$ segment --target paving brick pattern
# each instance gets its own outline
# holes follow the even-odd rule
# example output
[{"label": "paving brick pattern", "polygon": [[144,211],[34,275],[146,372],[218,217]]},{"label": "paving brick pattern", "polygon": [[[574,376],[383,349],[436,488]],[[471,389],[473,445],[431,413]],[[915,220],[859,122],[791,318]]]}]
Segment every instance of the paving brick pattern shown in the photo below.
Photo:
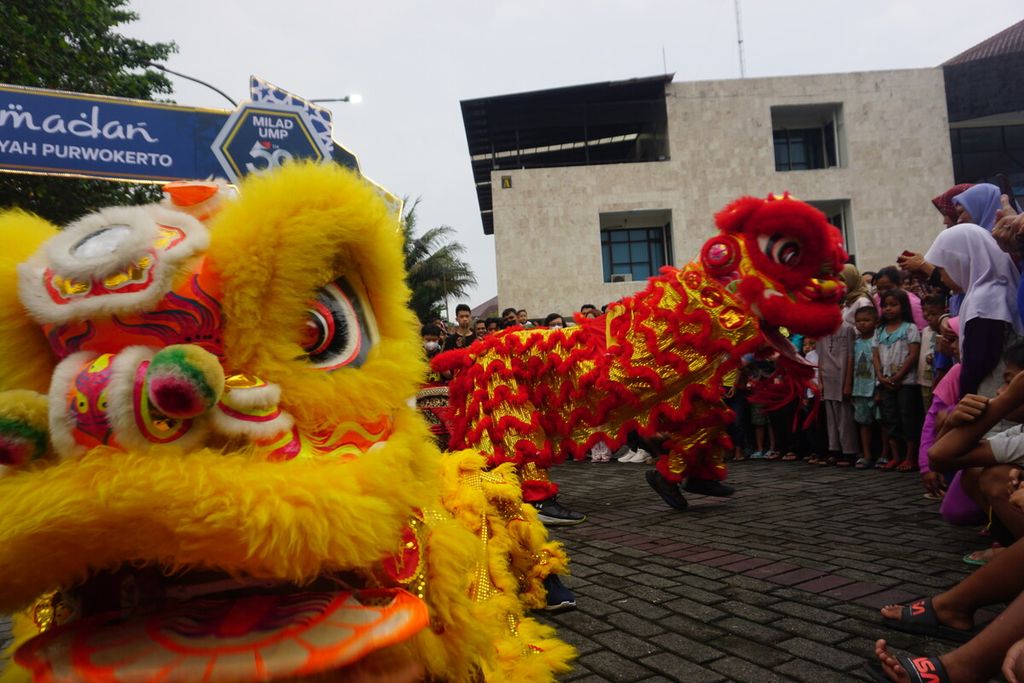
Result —
[{"label": "paving brick pattern", "polygon": [[[930,593],[965,576],[969,569],[959,560],[963,553],[987,545],[973,530],[949,528],[938,516],[937,504],[923,499],[916,475],[842,470],[796,463],[752,461],[734,465],[729,480],[739,490],[728,501],[689,495],[691,509],[682,514],[669,510],[645,484],[642,465],[571,463],[552,471],[562,486],[562,501],[591,516],[584,525],[554,531],[571,553],[573,575],[565,580],[577,593],[580,609],[547,618],[579,652],[577,664],[564,681],[680,681],[688,682],[864,681],[860,668],[871,655],[874,638],[886,637],[899,651],[938,655],[951,647],[948,643],[914,637],[886,629],[879,622],[877,606]],[[0,644],[9,637],[9,625],[0,617]]]},{"label": "paving brick pattern", "polygon": [[565,582],[577,592],[579,610],[545,617],[581,654],[567,681],[752,681],[868,681],[861,668],[872,655],[874,639],[884,636],[898,651],[940,655],[953,645],[891,631],[880,623],[876,607],[932,593],[963,578],[970,569],[959,559],[966,552],[988,546],[974,529],[957,529],[942,523],[936,503],[924,499],[916,474],[847,470],[796,463],[749,461],[732,466],[729,480],[738,490],[731,500],[688,495],[690,510],[681,513],[670,510],[645,484],[642,465],[569,463],[551,472],[562,488],[561,502],[590,516],[585,524],[553,530],[569,549],[573,574]]}]

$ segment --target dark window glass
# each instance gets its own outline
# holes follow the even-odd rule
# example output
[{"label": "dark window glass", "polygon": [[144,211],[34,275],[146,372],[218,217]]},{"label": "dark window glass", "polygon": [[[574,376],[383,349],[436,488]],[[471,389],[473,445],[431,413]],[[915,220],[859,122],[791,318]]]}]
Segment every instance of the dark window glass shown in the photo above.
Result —
[{"label": "dark window glass", "polygon": [[830,122],[825,128],[778,130],[773,132],[776,168],[777,171],[786,171],[819,169],[837,165],[834,128]]},{"label": "dark window glass", "polygon": [[960,128],[951,130],[954,173],[956,182],[982,182],[991,181],[996,173],[1004,173],[1009,177],[1014,188],[1015,196],[1024,191],[1024,126],[995,126],[979,128]]},{"label": "dark window glass", "polygon": [[634,282],[646,279],[657,273],[660,267],[668,264],[666,256],[672,246],[668,243],[669,225],[663,227],[651,228],[616,228],[602,231],[602,253],[604,281],[611,282],[613,275],[630,274]]}]

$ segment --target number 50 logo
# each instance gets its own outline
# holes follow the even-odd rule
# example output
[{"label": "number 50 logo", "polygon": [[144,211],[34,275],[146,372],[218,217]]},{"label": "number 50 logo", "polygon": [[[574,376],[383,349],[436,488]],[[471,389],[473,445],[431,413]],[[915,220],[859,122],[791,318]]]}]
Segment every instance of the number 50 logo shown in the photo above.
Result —
[{"label": "number 50 logo", "polygon": [[307,112],[299,107],[277,103],[250,103],[243,105],[230,116],[216,136],[211,146],[215,156],[231,182],[236,183],[247,174],[257,174],[271,171],[294,159],[309,159],[321,163],[330,159],[330,149],[325,148],[315,133]]},{"label": "number 50 logo", "polygon": [[293,156],[288,150],[282,148],[270,149],[270,143],[265,143],[257,139],[250,150],[249,155],[254,161],[245,163],[246,170],[250,173],[262,173],[279,167],[286,162],[292,160]]}]

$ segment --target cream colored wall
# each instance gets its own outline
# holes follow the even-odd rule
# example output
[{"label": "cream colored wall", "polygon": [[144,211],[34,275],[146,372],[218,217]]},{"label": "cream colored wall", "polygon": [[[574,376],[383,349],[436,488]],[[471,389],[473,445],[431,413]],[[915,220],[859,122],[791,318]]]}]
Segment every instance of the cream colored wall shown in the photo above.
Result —
[{"label": "cream colored wall", "polygon": [[[638,290],[644,283],[603,283],[598,214],[614,211],[671,209],[675,266],[693,259],[705,239],[714,233],[712,215],[733,199],[744,194],[762,195],[787,190],[804,200],[849,199],[857,263],[865,270],[891,264],[902,249],[924,250],[943,225],[929,199],[953,184],[943,79],[941,69],[906,70],[669,84],[667,102],[671,160],[663,162],[493,172],[492,179],[499,306],[525,307],[533,318],[554,311],[567,315],[584,303],[602,304]],[[842,102],[846,144],[846,167],[811,171],[775,172],[770,106]],[[512,188],[500,189],[502,175],[512,175]]]}]

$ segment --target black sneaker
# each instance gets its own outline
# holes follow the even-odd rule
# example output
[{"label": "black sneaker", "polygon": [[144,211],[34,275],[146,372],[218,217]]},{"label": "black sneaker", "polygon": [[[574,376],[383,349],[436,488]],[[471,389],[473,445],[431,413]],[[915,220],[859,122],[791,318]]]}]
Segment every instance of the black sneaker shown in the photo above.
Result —
[{"label": "black sneaker", "polygon": [[687,492],[716,497],[728,497],[734,494],[735,488],[717,481],[690,477],[685,483],[684,488]]},{"label": "black sneaker", "polygon": [[550,612],[557,612],[576,608],[576,601],[574,593],[563,584],[557,574],[550,574],[544,579],[543,583],[547,591],[546,600],[546,604],[544,610]]},{"label": "black sneaker", "polygon": [[549,526],[572,525],[580,524],[586,520],[586,515],[571,510],[558,503],[557,496],[532,503],[532,504],[538,512],[538,517],[542,523]]},{"label": "black sneaker", "polygon": [[677,510],[684,511],[688,508],[688,502],[679,490],[679,486],[668,481],[656,469],[652,469],[645,472],[645,477],[648,483],[662,498],[669,506]]}]

